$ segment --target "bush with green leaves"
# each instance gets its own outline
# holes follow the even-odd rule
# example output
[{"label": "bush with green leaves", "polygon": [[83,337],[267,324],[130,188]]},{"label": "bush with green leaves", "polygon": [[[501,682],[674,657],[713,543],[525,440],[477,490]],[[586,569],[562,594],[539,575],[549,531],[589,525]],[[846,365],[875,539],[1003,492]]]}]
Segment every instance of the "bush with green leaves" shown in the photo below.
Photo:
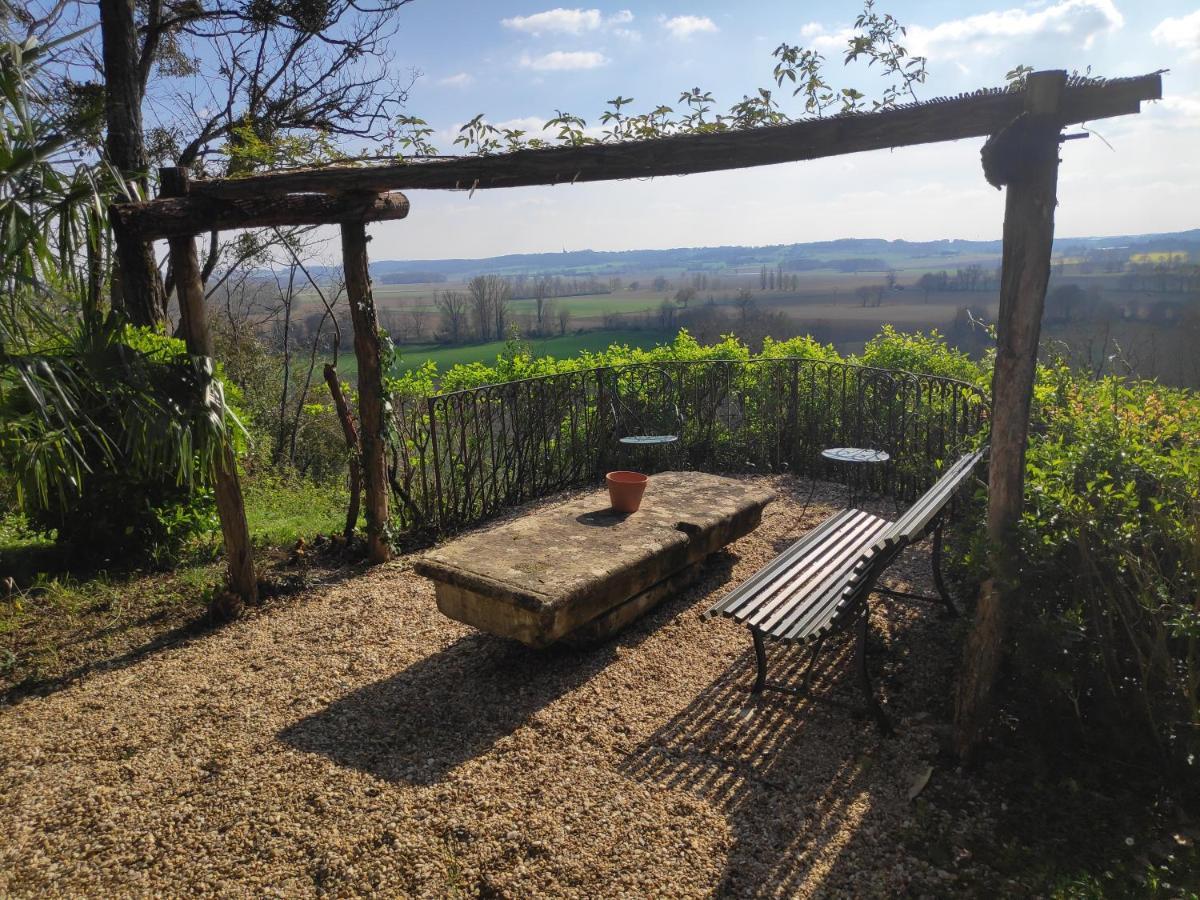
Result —
[{"label": "bush with green leaves", "polygon": [[1022,714],[1034,718],[1043,736],[1066,749],[1088,744],[1105,755],[1145,759],[1146,751],[1190,776],[1193,789],[1200,785],[1200,612],[1200,399],[1191,391],[1165,388],[1154,382],[1087,378],[1059,364],[1041,368],[1036,394],[1036,416],[1028,450],[1027,503],[1022,522],[1022,608],[1017,616],[1015,675],[1022,694],[1033,686],[1038,704],[1021,703]]},{"label": "bush with green leaves", "polygon": [[189,537],[216,527],[211,482],[217,454],[227,437],[226,415],[233,413],[209,377],[180,341],[150,331],[112,324],[76,331],[72,340],[43,344],[34,352],[9,357],[0,372],[0,465],[14,477],[16,497],[31,529],[56,535],[57,542],[81,565],[167,563]]}]

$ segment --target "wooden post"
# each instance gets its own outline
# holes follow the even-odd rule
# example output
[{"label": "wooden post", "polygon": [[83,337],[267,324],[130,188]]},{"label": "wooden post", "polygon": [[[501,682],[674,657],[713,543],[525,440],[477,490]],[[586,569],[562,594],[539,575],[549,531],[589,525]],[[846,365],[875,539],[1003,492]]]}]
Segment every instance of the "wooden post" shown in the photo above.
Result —
[{"label": "wooden post", "polygon": [[354,347],[358,365],[359,418],[363,479],[366,497],[368,557],[372,563],[386,562],[390,557],[390,548],[386,535],[388,520],[388,484],[386,471],[384,405],[378,322],[372,295],[368,265],[366,225],[360,221],[341,223],[341,232],[344,271],[354,333]]},{"label": "wooden post", "polygon": [[[236,617],[245,602],[257,602],[258,596],[248,525],[232,445],[225,441],[215,473],[215,491],[228,565],[230,591],[214,598],[212,610],[215,616],[226,619]],[[188,351],[192,356],[213,359],[213,349],[204,308],[204,294],[194,237],[171,237],[169,248],[179,306],[183,334]],[[162,193],[172,196],[184,196],[188,189],[187,171],[182,168],[165,168],[159,171]]]},{"label": "wooden post", "polygon": [[[961,756],[969,757],[980,741],[990,713],[993,689],[1004,654],[1008,617],[1019,586],[1019,550],[1017,528],[1022,511],[1028,427],[1045,295],[1050,273],[1057,185],[1060,124],[1055,114],[1067,80],[1065,71],[1047,71],[1029,75],[1025,93],[1026,116],[1009,126],[1010,141],[1002,134],[988,142],[1011,164],[1002,166],[1007,186],[996,360],[993,375],[989,483],[988,530],[991,577],[983,584],[972,631],[968,637],[956,701],[956,748]],[[985,168],[991,148],[985,148]]]},{"label": "wooden post", "polygon": [[328,363],[324,366],[323,374],[332,396],[347,447],[350,452],[350,496],[343,534],[347,541],[351,538],[356,528],[361,506],[361,459],[358,433],[335,366]]}]

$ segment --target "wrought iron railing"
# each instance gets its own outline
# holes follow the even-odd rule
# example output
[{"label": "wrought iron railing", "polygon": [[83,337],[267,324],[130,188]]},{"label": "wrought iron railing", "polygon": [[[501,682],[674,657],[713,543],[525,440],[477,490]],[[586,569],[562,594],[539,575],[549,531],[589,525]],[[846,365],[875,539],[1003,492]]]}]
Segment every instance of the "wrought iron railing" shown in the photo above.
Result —
[{"label": "wrought iron railing", "polygon": [[[931,484],[942,463],[970,445],[985,423],[988,397],[976,387],[953,379],[810,359],[782,359],[670,361],[591,369],[485,386],[426,397],[394,400],[390,475],[394,496],[395,526],[404,531],[444,533],[484,520],[502,509],[570,487],[597,482],[605,471],[616,467],[701,469],[716,472],[790,472],[811,477],[830,477],[819,451],[836,445],[887,449],[893,461],[863,473],[868,490],[910,500]],[[647,449],[624,447],[620,437],[669,432],[679,440]]]}]

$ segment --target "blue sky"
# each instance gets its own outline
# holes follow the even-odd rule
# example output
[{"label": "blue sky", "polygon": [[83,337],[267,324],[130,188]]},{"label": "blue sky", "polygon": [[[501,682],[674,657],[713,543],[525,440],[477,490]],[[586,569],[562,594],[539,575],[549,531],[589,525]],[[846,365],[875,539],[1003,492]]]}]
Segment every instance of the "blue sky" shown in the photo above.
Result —
[{"label": "blue sky", "polygon": [[[979,140],[787,165],[647,181],[456,194],[413,191],[410,219],[374,226],[373,258],[434,258],[532,251],[777,243],[859,236],[920,239],[947,237],[994,238],[1000,235],[1004,198],[983,181],[978,161]],[[450,153],[456,127],[481,111],[493,122],[535,126],[563,108],[596,124],[606,100],[620,94],[634,98],[637,112],[660,102],[674,104],[681,90],[696,86],[713,91],[723,109],[771,79],[772,51],[782,40],[826,51],[834,79],[866,89],[878,86],[870,74],[841,70],[839,33],[850,25],[860,5],[852,2],[626,3],[561,7],[539,2],[416,2],[402,9],[394,64],[421,70],[407,108],[437,128],[436,147]],[[952,2],[942,0],[880,0],[880,6],[909,26],[911,48],[928,55],[930,77],[920,96],[931,97],[1001,83],[1013,65],[1085,69],[1112,77],[1168,68],[1164,101],[1133,117],[1094,125],[1112,147],[1095,138],[1064,145],[1057,230],[1063,235],[1108,234],[1200,227],[1200,7],[1194,2],[1079,0]]]}]

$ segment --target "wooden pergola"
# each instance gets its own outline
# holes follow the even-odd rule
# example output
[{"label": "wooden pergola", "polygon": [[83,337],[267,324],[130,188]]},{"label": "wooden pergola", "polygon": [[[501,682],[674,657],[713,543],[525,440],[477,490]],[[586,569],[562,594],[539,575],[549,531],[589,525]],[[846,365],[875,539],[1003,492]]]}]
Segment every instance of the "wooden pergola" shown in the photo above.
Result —
[{"label": "wooden pergola", "polygon": [[[1029,411],[1054,232],[1059,143],[1067,126],[1140,112],[1141,102],[1161,98],[1161,73],[1111,80],[1071,77],[1063,70],[1030,73],[1022,90],[993,89],[886,110],[735,131],[676,135],[652,140],[524,150],[491,156],[419,159],[330,166],[189,183],[183,169],[164,169],[158,199],[112,206],[111,217],[122,260],[141,244],[167,238],[177,287],[183,332],[191,354],[211,357],[194,236],[216,230],[304,224],[339,224],[357,360],[362,470],[370,557],[377,562],[387,559],[388,488],[384,444],[384,404],[377,321],[368,272],[366,223],[406,217],[410,208],[402,189],[481,190],[680,175],[807,160],[882,149],[986,136],[982,164],[989,183],[1007,188],[996,364],[993,376],[988,526],[992,547],[992,579],[984,588],[968,653],[981,657],[974,669],[988,683],[999,649],[988,636],[1002,633],[1006,597],[1016,586],[1017,561],[1014,532],[1021,510]],[[247,600],[257,594],[248,531],[231,451],[217,476],[217,497],[230,568],[230,589]],[[967,683],[959,695],[986,692],[989,685]]]}]

